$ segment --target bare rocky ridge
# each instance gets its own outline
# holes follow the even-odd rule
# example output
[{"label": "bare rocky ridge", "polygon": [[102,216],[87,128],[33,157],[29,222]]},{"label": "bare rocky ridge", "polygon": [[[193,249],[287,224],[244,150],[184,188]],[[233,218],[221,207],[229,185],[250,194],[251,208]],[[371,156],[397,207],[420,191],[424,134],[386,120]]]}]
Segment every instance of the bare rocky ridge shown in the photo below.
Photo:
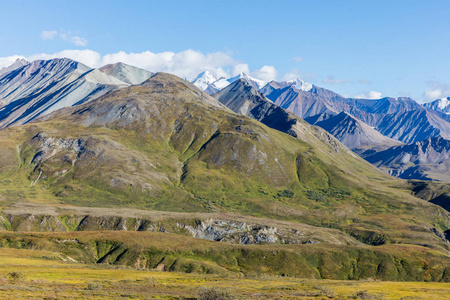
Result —
[{"label": "bare rocky ridge", "polygon": [[58,109],[87,102],[103,95],[112,90],[138,83],[150,77],[152,73],[120,63],[115,65],[106,66],[103,70],[92,69],[82,64],[66,58],[43,61],[35,61],[0,75],[0,129],[13,125],[24,124],[38,117],[52,112]]},{"label": "bare rocky ridge", "polygon": [[335,115],[320,114],[312,117],[304,119],[311,124],[316,125],[324,129],[333,135],[342,143],[350,149],[358,153],[367,149],[384,149],[393,146],[401,145],[402,143],[383,135],[371,127],[347,113],[343,112]]},{"label": "bare rocky ridge", "polygon": [[5,74],[17,69],[21,67],[29,64],[29,62],[24,59],[17,59],[13,64],[7,67],[0,69],[0,78],[2,74]]},{"label": "bare rocky ridge", "polygon": [[120,63],[111,64],[104,66],[99,69],[102,72],[108,75],[116,78],[123,82],[134,85],[139,84],[151,77],[154,73],[132,66],[119,62]]}]

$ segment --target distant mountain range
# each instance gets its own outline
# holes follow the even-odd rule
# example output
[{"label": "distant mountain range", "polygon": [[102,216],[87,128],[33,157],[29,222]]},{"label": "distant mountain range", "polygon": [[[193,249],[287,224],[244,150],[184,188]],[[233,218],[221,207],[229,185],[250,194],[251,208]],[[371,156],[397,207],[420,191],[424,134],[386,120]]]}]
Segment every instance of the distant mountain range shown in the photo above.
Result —
[{"label": "distant mountain range", "polygon": [[[234,111],[261,120],[261,116],[254,116],[259,103],[270,101],[274,104],[291,112],[311,124],[319,126],[331,133],[345,145],[369,160],[393,175],[405,178],[447,180],[445,175],[446,169],[442,167],[434,168],[433,172],[425,171],[423,164],[417,165],[417,161],[413,160],[408,163],[408,169],[415,168],[415,172],[405,171],[404,165],[399,172],[398,165],[391,165],[396,160],[388,154],[395,148],[402,147],[402,152],[414,151],[414,146],[431,138],[440,138],[442,142],[450,138],[450,98],[444,98],[422,105],[409,98],[392,98],[386,97],[378,100],[366,99],[345,98],[334,92],[297,79],[283,82],[272,81],[263,86],[254,83],[254,78],[241,75],[241,80],[247,81],[254,91],[246,92],[244,88],[239,88],[235,85],[228,85],[229,82],[235,82],[235,78],[217,80],[209,75],[210,81],[200,86],[198,79],[207,77],[203,72],[193,83],[209,92],[219,91],[214,96]],[[434,162],[435,153],[427,151],[422,154],[421,158],[429,156],[427,161],[442,164],[442,162]],[[368,157],[376,157],[378,151],[385,159],[382,164],[377,164]],[[220,85],[213,86],[219,82],[226,82],[227,84]],[[254,100],[259,97],[259,101]],[[427,169],[431,167],[429,163]]]},{"label": "distant mountain range", "polygon": [[395,176],[406,179],[415,179],[428,180],[438,178],[443,181],[450,182],[450,141],[440,137],[428,138],[422,141],[400,146],[394,146],[381,151],[368,150],[360,155],[376,166]]}]

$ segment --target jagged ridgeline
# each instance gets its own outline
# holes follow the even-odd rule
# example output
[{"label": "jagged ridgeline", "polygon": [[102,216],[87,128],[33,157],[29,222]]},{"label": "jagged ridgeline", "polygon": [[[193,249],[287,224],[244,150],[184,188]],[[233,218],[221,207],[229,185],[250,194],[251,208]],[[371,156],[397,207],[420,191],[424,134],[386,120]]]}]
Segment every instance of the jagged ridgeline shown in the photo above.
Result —
[{"label": "jagged ridgeline", "polygon": [[[157,73],[144,83],[112,91],[101,97],[77,106],[61,109],[25,125],[11,127],[0,131],[0,194],[5,216],[5,227],[13,214],[7,212],[14,207],[15,215],[20,215],[20,206],[27,202],[55,207],[86,206],[104,208],[103,215],[109,215],[108,208],[133,208],[175,212],[218,213],[237,213],[241,215],[277,219],[317,226],[338,229],[331,236],[344,234],[353,241],[348,243],[357,249],[357,245],[411,244],[427,254],[447,262],[449,247],[442,232],[450,228],[448,213],[439,207],[414,197],[396,186],[402,186],[401,181],[388,176],[354,154],[323,130],[287,115],[285,120],[294,124],[289,134],[265,126],[256,120],[235,113],[188,82],[170,74]],[[443,263],[433,280],[442,279],[447,264]],[[14,221],[20,228],[20,218]],[[398,251],[407,252],[408,246]],[[70,226],[61,222],[68,231]],[[326,243],[333,244],[331,237]]]}]

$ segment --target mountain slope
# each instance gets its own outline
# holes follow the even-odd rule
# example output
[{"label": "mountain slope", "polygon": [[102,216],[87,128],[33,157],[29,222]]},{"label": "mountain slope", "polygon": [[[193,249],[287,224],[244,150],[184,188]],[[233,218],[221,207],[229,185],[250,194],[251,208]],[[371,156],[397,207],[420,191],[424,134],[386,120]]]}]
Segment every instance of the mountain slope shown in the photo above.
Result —
[{"label": "mountain slope", "polygon": [[387,148],[391,146],[397,146],[401,144],[400,142],[383,135],[371,127],[347,113],[346,112],[342,112],[333,116],[322,114],[312,117],[304,119],[311,124],[316,125],[324,129],[330,133],[346,146],[358,153],[368,148]]},{"label": "mountain slope", "polygon": [[16,59],[16,61],[14,63],[7,67],[0,69],[0,78],[2,74],[5,74],[17,69],[25,65],[29,64],[29,62],[24,59]]},{"label": "mountain slope", "polygon": [[392,147],[382,151],[368,151],[361,154],[366,160],[388,172],[389,173],[404,179],[414,179],[450,181],[450,141],[439,137],[429,138],[422,141],[406,145]]},{"label": "mountain slope", "polygon": [[310,125],[300,118],[276,105],[265,97],[245,79],[239,79],[219,92],[213,95],[217,100],[236,113],[244,115],[261,122],[269,127],[283,132],[307,142],[313,145],[317,144],[326,144],[336,152],[344,152],[349,151],[341,145],[333,138],[329,136],[324,132],[315,127]]},{"label": "mountain slope", "polygon": [[116,78],[123,82],[130,84],[139,84],[151,77],[154,73],[135,67],[119,62],[120,63],[111,64],[103,66],[99,70],[104,73],[108,75]]},{"label": "mountain slope", "polygon": [[[405,188],[404,183],[383,173],[342,146],[336,148],[318,138],[312,144],[268,127],[257,121],[235,113],[188,82],[170,74],[157,73],[142,84],[119,89],[81,105],[65,108],[39,118],[28,124],[0,130],[0,203],[7,221],[14,209],[15,224],[28,224],[23,220],[52,220],[72,228],[77,221],[57,214],[50,218],[37,215],[38,211],[49,213],[48,205],[60,213],[61,206],[73,211],[73,206],[96,207],[97,214],[112,215],[111,209],[133,208],[166,211],[162,213],[175,221],[173,212],[193,212],[201,215],[195,220],[185,221],[186,228],[169,221],[170,232],[188,234],[188,226],[198,228],[200,220],[208,218],[201,213],[217,213],[224,227],[239,216],[265,219],[264,224],[270,224],[270,219],[283,219],[283,228],[298,228],[299,224],[311,225],[315,242],[319,236],[323,237],[317,247],[324,251],[316,259],[360,250],[386,244],[396,252],[401,251],[409,257],[414,249],[422,251],[424,257],[449,256],[449,246],[441,236],[450,225],[448,213],[439,207],[414,197]],[[129,228],[140,228],[136,220],[98,217],[89,222],[93,227],[111,223]],[[305,130],[316,128],[310,135],[319,135],[332,141],[337,141],[323,130],[312,126],[305,126]],[[360,263],[374,265],[374,270],[379,269],[376,259],[372,256],[362,259]],[[31,206],[36,213],[30,217],[24,207]],[[355,246],[349,248],[342,244],[344,240]],[[160,223],[155,223],[153,229],[162,228]],[[389,261],[395,259],[391,254],[386,254]],[[139,219],[143,227],[151,225]],[[297,235],[297,231],[290,230],[291,236]],[[258,262],[265,264],[258,255]],[[294,227],[285,224],[296,223]],[[41,221],[37,224],[50,224]]]},{"label": "mountain slope", "polygon": [[447,114],[450,113],[450,97],[448,97],[446,98],[438,99],[434,101],[427,103],[423,104],[423,106],[436,111],[442,112]]},{"label": "mountain slope", "polygon": [[82,103],[100,96],[111,90],[126,86],[127,84],[112,76],[110,76],[98,70],[91,69],[83,64],[64,58],[66,59],[56,59],[45,61],[36,61],[5,74],[0,77],[0,129],[12,125],[26,123],[39,116],[47,114],[60,108]]}]

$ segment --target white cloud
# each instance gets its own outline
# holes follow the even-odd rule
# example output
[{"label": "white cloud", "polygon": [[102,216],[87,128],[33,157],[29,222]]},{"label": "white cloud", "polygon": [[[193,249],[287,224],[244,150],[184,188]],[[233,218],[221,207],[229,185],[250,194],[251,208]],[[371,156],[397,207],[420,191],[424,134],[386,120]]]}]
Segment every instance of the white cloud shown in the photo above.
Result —
[{"label": "white cloud", "polygon": [[429,100],[435,100],[439,98],[442,98],[443,92],[441,89],[426,89],[426,91],[424,93],[424,97]]},{"label": "white cloud", "polygon": [[232,76],[236,76],[240,74],[240,73],[244,73],[248,74],[250,73],[249,68],[250,67],[246,64],[241,63],[239,64],[234,65],[232,70],[231,73]]},{"label": "white cloud", "polygon": [[322,83],[327,84],[333,84],[331,85],[340,84],[350,83],[353,81],[346,79],[342,79],[336,78],[333,76],[328,76],[322,80]]},{"label": "white cloud", "polygon": [[40,60],[46,60],[56,58],[62,58],[66,57],[75,60],[93,68],[97,68],[111,63],[122,62],[154,72],[166,72],[174,74],[184,78],[193,79],[201,72],[206,70],[210,71],[220,77],[231,77],[231,72],[242,71],[250,74],[248,66],[239,62],[224,52],[204,53],[192,50],[187,50],[176,53],[174,52],[168,52],[154,53],[150,51],[146,51],[139,53],[127,53],[122,51],[115,53],[107,54],[103,56],[99,53],[95,51],[86,49],[87,50],[66,50],[59,52],[50,54],[44,53],[36,54],[26,57],[17,55],[8,57],[0,57],[0,68],[11,65],[18,58],[23,58],[29,61]]},{"label": "white cloud", "polygon": [[436,81],[427,82],[427,84],[431,87],[426,89],[423,95],[425,101],[432,101],[440,98],[449,97],[450,95],[450,85]]},{"label": "white cloud", "polygon": [[297,62],[300,62],[304,59],[302,57],[298,56],[299,57],[294,57],[293,60]]},{"label": "white cloud", "polygon": [[355,96],[355,98],[370,99],[378,99],[382,98],[382,93],[380,92],[375,91],[371,91],[367,93],[363,93]]},{"label": "white cloud", "polygon": [[11,65],[18,58],[23,58],[29,61],[40,60],[47,60],[55,58],[69,58],[82,63],[92,68],[98,68],[108,64],[121,62],[153,72],[165,72],[174,74],[178,76],[192,80],[200,73],[207,70],[219,77],[231,77],[243,72],[250,74],[258,79],[265,80],[272,80],[276,79],[277,71],[273,66],[264,66],[250,73],[248,65],[236,60],[229,54],[224,52],[204,53],[192,50],[187,50],[179,52],[168,52],[154,53],[150,51],[146,51],[138,53],[129,53],[121,51],[104,55],[92,50],[85,49],[83,50],[65,50],[51,54],[45,53],[40,53],[32,55],[26,57],[17,55],[8,57],[0,57],[0,68]]},{"label": "white cloud", "polygon": [[57,36],[61,39],[69,42],[77,46],[83,47],[88,45],[88,40],[82,37],[74,35],[70,31],[68,32],[59,32],[54,30],[51,30],[47,31],[43,31],[40,36],[42,40],[52,40]]},{"label": "white cloud", "polygon": [[50,40],[55,39],[53,38],[57,35],[57,31],[53,30],[48,30],[50,31],[42,31],[41,35],[40,36],[42,40]]},{"label": "white cloud", "polygon": [[70,37],[69,41],[73,44],[77,46],[87,46],[88,40],[84,38],[77,36],[72,36],[74,37]]},{"label": "white cloud", "polygon": [[266,81],[268,82],[276,79],[277,75],[278,72],[274,66],[268,66],[266,65],[256,70],[251,73],[251,77],[252,76],[261,80]]},{"label": "white cloud", "polygon": [[237,61],[227,54],[220,52],[210,53],[204,54],[200,52],[192,50],[186,50],[177,53],[169,52],[154,53],[149,51],[138,53],[133,53],[119,52],[105,55],[97,66],[109,64],[118,62],[122,62],[154,72],[165,72],[172,73],[181,77],[191,79],[195,78],[199,73],[206,70],[210,71],[220,77],[222,76],[226,77],[230,74],[224,69],[230,69],[237,65]]},{"label": "white cloud", "polygon": [[292,70],[288,72],[283,75],[282,80],[285,81],[295,79],[297,78],[300,79],[302,78],[298,69],[292,69]]}]

